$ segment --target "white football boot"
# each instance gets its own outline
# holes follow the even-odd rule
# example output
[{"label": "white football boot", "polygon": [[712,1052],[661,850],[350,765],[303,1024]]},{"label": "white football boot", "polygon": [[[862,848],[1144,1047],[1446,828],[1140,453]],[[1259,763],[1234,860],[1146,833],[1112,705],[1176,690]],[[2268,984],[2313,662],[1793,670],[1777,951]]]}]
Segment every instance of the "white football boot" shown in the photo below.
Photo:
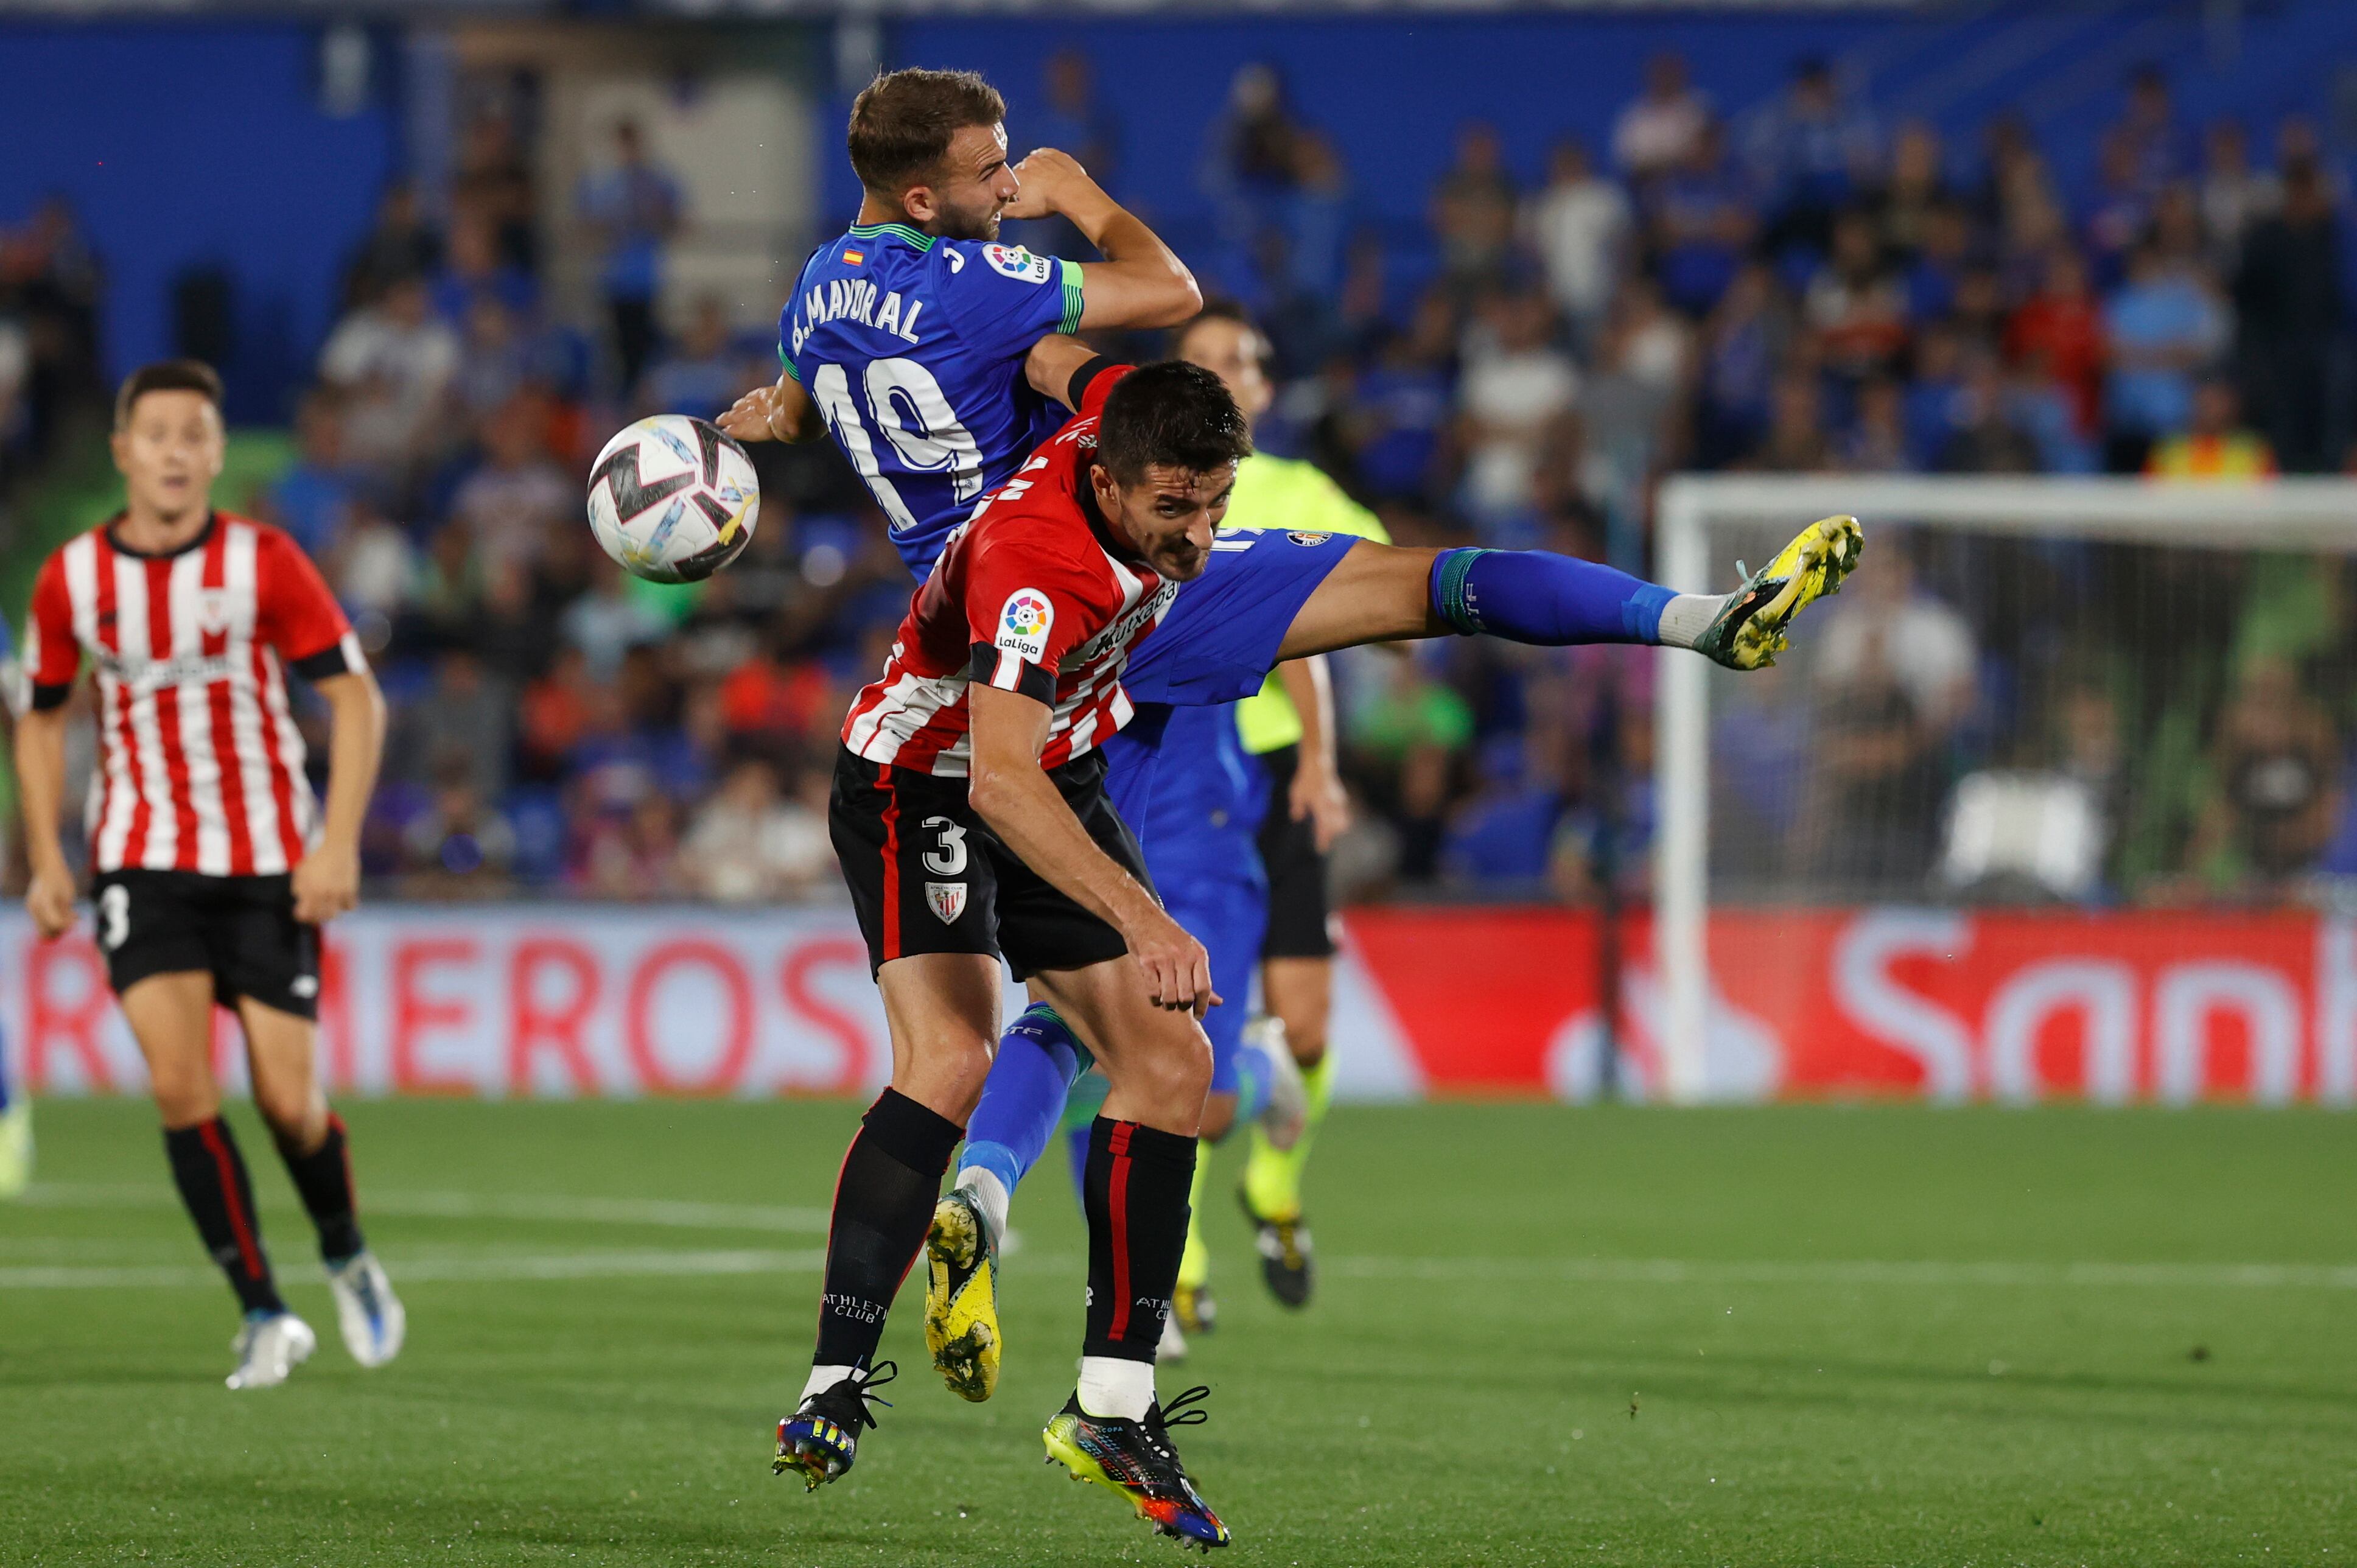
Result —
[{"label": "white football boot", "polygon": [[328,1269],[328,1279],[335,1300],[341,1336],[351,1356],[362,1368],[374,1369],[393,1359],[401,1350],[405,1336],[405,1310],[392,1287],[384,1269],[371,1252],[365,1250],[340,1264]]},{"label": "white football boot", "polygon": [[240,1363],[225,1381],[231,1391],[273,1387],[285,1382],[294,1367],[307,1359],[317,1346],[314,1330],[289,1311],[272,1315],[251,1315],[231,1343]]}]

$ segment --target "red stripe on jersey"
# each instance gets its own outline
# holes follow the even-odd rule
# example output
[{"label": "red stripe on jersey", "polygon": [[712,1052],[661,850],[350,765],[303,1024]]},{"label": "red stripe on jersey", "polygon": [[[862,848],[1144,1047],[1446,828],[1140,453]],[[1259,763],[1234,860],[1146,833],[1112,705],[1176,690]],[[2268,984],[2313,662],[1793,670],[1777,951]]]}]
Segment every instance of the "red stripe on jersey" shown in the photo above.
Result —
[{"label": "red stripe on jersey", "polygon": [[883,858],[883,956],[887,961],[902,956],[899,851],[899,812],[897,796],[893,791],[891,766],[878,767],[877,785],[888,796],[883,818],[886,839]]},{"label": "red stripe on jersey", "polygon": [[[191,797],[188,751],[182,736],[177,685],[157,689],[152,696],[162,753],[167,800],[157,805],[171,811],[175,825],[173,870],[191,871],[198,868],[197,841],[198,822]],[[145,559],[136,564],[146,582],[150,658],[168,660],[176,656],[171,597],[173,562]]]},{"label": "red stripe on jersey", "polygon": [[305,847],[295,811],[294,780],[283,761],[277,709],[283,703],[283,689],[275,659],[265,645],[257,640],[251,644],[250,656],[259,697],[260,728],[264,751],[270,762],[272,793],[277,812],[279,833],[286,867],[291,871],[302,859]]},{"label": "red stripe on jersey", "polygon": [[[150,805],[145,789],[139,746],[131,716],[133,701],[127,682],[114,681],[115,699],[112,716],[118,757],[122,758],[133,798],[127,832],[120,854],[97,868],[106,870],[143,865],[150,822]],[[102,648],[119,657],[122,646],[116,577],[118,556],[104,534],[101,532],[95,549],[96,634]]]},{"label": "red stripe on jersey", "polygon": [[[229,838],[231,865],[251,867],[254,863],[252,829],[247,811],[243,764],[235,743],[234,707],[229,682],[220,681],[208,685],[211,740],[220,766],[221,804]],[[227,528],[217,529],[207,545],[200,585],[207,593],[221,593],[227,587]],[[202,633],[201,653],[209,660],[224,657],[228,650],[229,628],[225,621],[217,628],[207,627]]]}]

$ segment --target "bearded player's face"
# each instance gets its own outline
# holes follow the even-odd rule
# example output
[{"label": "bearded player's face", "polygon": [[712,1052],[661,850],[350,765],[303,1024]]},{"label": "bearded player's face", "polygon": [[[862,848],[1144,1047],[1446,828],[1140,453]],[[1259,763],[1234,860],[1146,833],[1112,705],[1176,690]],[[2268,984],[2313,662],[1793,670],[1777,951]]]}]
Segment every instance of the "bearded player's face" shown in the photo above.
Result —
[{"label": "bearded player's face", "polygon": [[1178,583],[1200,577],[1207,564],[1212,537],[1227,511],[1236,475],[1236,465],[1229,462],[1213,470],[1200,472],[1169,465],[1148,464],[1140,481],[1125,487],[1103,466],[1091,468],[1092,486],[1100,509],[1129,540],[1158,575]]},{"label": "bearded player's face", "polygon": [[[1002,124],[963,127],[954,134],[936,181],[911,192],[909,207],[929,232],[947,239],[985,242],[997,238],[1002,209],[1017,195],[1019,185],[1006,161],[1007,138]],[[930,214],[920,210],[920,196],[930,205]]]}]

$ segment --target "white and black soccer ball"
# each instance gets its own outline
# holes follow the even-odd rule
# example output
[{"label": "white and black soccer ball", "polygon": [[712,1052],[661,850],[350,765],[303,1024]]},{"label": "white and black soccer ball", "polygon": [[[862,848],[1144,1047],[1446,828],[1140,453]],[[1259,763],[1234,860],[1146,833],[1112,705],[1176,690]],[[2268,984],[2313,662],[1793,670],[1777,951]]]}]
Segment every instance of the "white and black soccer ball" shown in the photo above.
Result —
[{"label": "white and black soccer ball", "polygon": [[759,481],[749,457],[739,444],[710,422],[684,415],[662,413],[628,425],[605,446],[591,474],[587,514],[597,541],[608,555],[635,575],[656,582],[677,583],[704,579],[733,561],[750,541],[759,501]]}]

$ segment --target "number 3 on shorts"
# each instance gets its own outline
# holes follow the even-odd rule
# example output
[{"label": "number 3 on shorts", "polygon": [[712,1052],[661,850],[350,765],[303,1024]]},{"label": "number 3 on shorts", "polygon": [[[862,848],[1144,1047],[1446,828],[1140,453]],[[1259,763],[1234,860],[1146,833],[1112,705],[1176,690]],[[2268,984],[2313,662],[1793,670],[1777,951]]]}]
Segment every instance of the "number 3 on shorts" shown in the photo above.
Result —
[{"label": "number 3 on shorts", "polygon": [[97,906],[99,919],[98,940],[103,949],[111,952],[119,950],[128,936],[128,888],[121,884],[113,884],[102,890]]}]

